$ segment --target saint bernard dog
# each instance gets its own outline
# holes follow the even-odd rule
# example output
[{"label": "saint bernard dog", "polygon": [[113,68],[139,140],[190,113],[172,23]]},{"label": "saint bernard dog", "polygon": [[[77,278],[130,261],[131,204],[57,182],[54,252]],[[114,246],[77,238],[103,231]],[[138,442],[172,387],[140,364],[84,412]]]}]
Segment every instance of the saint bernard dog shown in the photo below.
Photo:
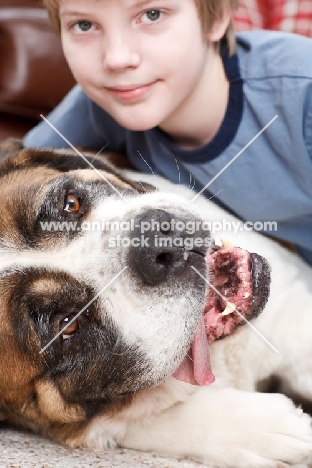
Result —
[{"label": "saint bernard dog", "polygon": [[[239,468],[277,468],[304,462],[312,451],[311,418],[293,400],[312,401],[312,270],[293,253],[260,234],[239,229],[219,234],[229,240],[216,240],[210,227],[223,220],[233,223],[238,221],[202,196],[192,201],[194,192],[156,177],[119,171],[103,158],[87,155],[84,159],[66,150],[30,149],[13,140],[2,143],[0,150],[0,420],[34,431],[70,447],[112,448],[118,446],[196,460],[207,466]],[[273,377],[279,381],[280,393],[264,393]]]}]

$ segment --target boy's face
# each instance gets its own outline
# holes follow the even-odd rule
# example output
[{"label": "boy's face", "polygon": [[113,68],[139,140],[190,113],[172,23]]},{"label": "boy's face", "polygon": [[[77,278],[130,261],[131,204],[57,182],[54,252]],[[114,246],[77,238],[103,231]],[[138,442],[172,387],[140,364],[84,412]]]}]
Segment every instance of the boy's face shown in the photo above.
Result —
[{"label": "boy's face", "polygon": [[159,126],[166,130],[166,126],[185,113],[192,102],[200,100],[200,94],[207,85],[207,78],[212,58],[216,54],[213,49],[203,37],[201,26],[194,0],[63,0],[60,5],[61,34],[65,56],[76,79],[90,98],[103,108],[121,125],[132,130],[144,130]]}]

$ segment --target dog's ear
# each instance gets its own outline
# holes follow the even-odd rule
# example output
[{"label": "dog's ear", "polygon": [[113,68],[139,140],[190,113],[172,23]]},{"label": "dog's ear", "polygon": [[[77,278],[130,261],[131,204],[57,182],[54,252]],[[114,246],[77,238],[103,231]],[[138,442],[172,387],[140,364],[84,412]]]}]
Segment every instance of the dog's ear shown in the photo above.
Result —
[{"label": "dog's ear", "polygon": [[60,172],[67,172],[75,170],[94,168],[106,171],[111,172],[117,175],[118,171],[110,161],[112,157],[110,152],[105,157],[105,152],[101,157],[87,151],[75,151],[71,149],[39,148],[25,148],[20,140],[9,139],[4,141],[0,145],[0,176],[7,173],[31,167],[37,167],[41,166],[54,169]]},{"label": "dog's ear", "polygon": [[125,156],[114,153],[103,153],[99,155],[83,150],[76,152],[70,149],[36,148],[25,148],[20,140],[12,139],[8,139],[0,144],[0,178],[12,172],[21,170],[32,167],[37,167],[41,166],[53,169],[63,173],[69,171],[94,168],[100,170],[113,174],[121,180],[129,185],[139,193],[151,192],[157,190],[152,185],[133,181],[124,175],[124,173],[116,168],[115,163],[119,166],[127,169],[133,167],[127,163]]},{"label": "dog's ear", "polygon": [[24,148],[23,147],[22,141],[18,139],[10,138],[0,142],[0,164],[7,156],[8,155],[19,151]]},{"label": "dog's ear", "polygon": [[24,147],[22,141],[19,139],[11,138],[9,138],[1,142],[0,143],[0,151],[17,151],[23,148]]},{"label": "dog's ear", "polygon": [[0,143],[0,176],[15,171],[31,167],[35,167],[44,166],[62,172],[67,172],[73,170],[94,167],[100,170],[106,170],[115,171],[114,167],[109,161],[105,161],[105,157],[101,158],[90,152],[86,154],[80,153],[82,156],[70,149],[38,148],[25,148],[20,140],[12,139],[8,139]]}]

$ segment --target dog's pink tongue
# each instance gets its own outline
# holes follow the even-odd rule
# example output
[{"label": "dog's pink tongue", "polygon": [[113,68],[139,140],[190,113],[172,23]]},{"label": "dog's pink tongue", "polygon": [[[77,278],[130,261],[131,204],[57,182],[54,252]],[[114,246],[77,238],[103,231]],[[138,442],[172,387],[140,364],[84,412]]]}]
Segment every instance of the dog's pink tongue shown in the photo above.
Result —
[{"label": "dog's pink tongue", "polygon": [[174,378],[195,385],[209,385],[213,383],[215,379],[211,368],[207,334],[205,326],[204,317],[202,316],[198,325],[189,355],[186,356],[183,361],[173,375]]}]

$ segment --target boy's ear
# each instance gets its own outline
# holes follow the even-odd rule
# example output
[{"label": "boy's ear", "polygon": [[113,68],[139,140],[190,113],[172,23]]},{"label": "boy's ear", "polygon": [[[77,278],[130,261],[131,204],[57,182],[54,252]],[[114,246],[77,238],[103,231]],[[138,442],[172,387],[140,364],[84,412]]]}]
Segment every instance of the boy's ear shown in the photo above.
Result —
[{"label": "boy's ear", "polygon": [[223,36],[224,36],[227,29],[230,23],[232,17],[230,8],[229,8],[224,11],[222,18],[215,20],[215,21],[212,27],[208,33],[207,32],[207,37],[208,41],[212,43],[220,41]]}]

